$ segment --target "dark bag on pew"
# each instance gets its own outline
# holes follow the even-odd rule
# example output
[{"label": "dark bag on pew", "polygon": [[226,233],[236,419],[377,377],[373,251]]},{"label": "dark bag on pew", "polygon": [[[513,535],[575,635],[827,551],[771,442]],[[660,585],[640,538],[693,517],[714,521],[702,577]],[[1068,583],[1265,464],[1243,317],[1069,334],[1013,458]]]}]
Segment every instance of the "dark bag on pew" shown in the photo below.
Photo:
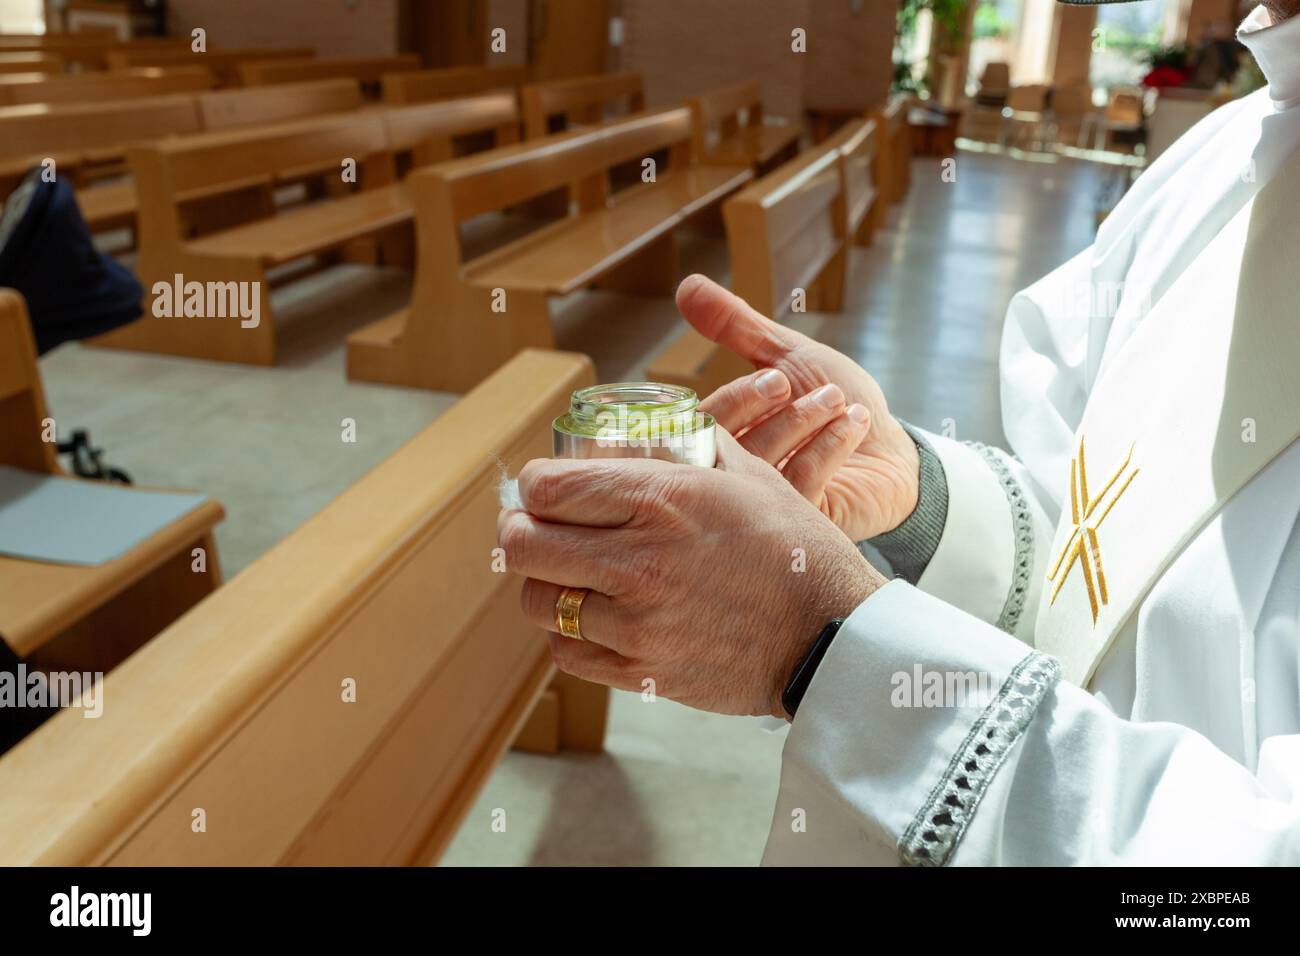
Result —
[{"label": "dark bag on pew", "polygon": [[65,342],[96,336],[133,321],[140,316],[143,290],[129,271],[118,262],[96,250],[71,186],[61,177],[50,183],[43,180],[40,166],[32,168],[5,203],[0,219],[0,285],[15,288],[26,299],[39,355]]}]

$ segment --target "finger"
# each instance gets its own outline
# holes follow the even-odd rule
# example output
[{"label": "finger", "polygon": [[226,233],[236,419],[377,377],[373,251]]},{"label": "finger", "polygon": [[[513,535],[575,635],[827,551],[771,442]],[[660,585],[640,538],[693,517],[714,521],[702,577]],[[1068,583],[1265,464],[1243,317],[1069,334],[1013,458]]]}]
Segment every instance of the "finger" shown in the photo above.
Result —
[{"label": "finger", "polygon": [[725,428],[717,428],[715,437],[716,449],[716,469],[731,473],[771,476],[781,480],[769,466],[754,456],[745,448]]},{"label": "finger", "polygon": [[786,478],[807,500],[820,507],[824,501],[826,485],[865,438],[870,426],[870,415],[864,405],[853,404],[828,424],[810,441],[790,458],[782,471]]},{"label": "finger", "polygon": [[786,458],[827,425],[843,413],[846,401],[844,394],[837,385],[828,384],[798,399],[739,438],[740,443],[754,455],[774,465]]},{"label": "finger", "polygon": [[549,635],[551,652],[556,665],[563,672],[585,680],[623,690],[640,691],[640,683],[630,662],[612,650],[590,642],[573,640],[554,633]]},{"label": "finger", "polygon": [[656,500],[667,469],[674,467],[671,463],[647,459],[604,459],[568,460],[534,459],[525,464],[518,477],[519,494],[525,509],[533,515],[546,521],[591,527],[618,527],[631,521],[646,502]]},{"label": "finger", "polygon": [[704,336],[761,368],[775,365],[803,340],[800,334],[784,327],[757,312],[742,299],[702,275],[692,275],[683,280],[677,290],[676,303],[683,317]]},{"label": "finger", "polygon": [[700,411],[712,415],[719,425],[734,433],[752,426],[777,409],[789,399],[791,388],[789,381],[783,373],[775,369],[763,369],[735,380],[714,391],[709,397],[700,403]]},{"label": "finger", "polygon": [[[579,609],[579,626],[583,640],[609,648],[619,653],[630,653],[633,644],[628,625],[629,620],[626,609],[618,607],[612,599],[600,592],[591,589],[584,598]],[[563,589],[562,585],[529,577],[524,583],[520,598],[521,606],[527,619],[534,624],[551,632],[558,633],[559,627],[556,618],[556,606]]]},{"label": "finger", "polygon": [[620,531],[546,522],[522,510],[509,508],[498,515],[497,542],[504,552],[506,566],[510,572],[526,577],[591,588],[606,593],[618,593],[617,564],[609,560],[612,547],[618,554],[624,545]]}]

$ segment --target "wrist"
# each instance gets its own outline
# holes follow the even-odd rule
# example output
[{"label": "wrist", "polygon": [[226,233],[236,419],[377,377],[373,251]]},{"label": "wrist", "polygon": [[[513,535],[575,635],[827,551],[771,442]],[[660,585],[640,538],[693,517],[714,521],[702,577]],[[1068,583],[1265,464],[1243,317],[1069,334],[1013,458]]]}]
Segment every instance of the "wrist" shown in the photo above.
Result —
[{"label": "wrist", "polygon": [[808,602],[806,612],[798,616],[798,622],[790,632],[773,670],[770,688],[770,715],[789,721],[793,716],[786,712],[783,699],[786,690],[815,643],[828,623],[835,620],[845,620],[887,581],[881,574],[864,559],[858,559],[852,571],[841,576],[839,581]]},{"label": "wrist", "polygon": [[942,463],[924,434],[900,423],[900,428],[911,444],[917,459],[914,503],[910,512],[891,530],[866,539],[889,563],[895,575],[913,584],[917,583],[936,552],[946,526],[949,500],[947,482]]}]

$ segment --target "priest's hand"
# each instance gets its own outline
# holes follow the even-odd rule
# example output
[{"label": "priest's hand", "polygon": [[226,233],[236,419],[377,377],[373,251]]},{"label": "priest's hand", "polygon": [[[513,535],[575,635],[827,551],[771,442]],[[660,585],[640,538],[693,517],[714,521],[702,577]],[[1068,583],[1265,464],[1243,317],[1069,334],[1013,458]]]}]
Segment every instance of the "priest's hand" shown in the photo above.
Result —
[{"label": "priest's hand", "polygon": [[677,293],[677,305],[684,318],[704,336],[751,362],[759,371],[720,388],[700,405],[755,455],[778,467],[788,480],[853,540],[860,541],[897,528],[917,507],[919,458],[915,443],[890,414],[883,394],[876,381],[851,358],[761,315],[741,299],[705,277],[694,274],[682,282]]},{"label": "priest's hand", "polygon": [[718,430],[719,468],[709,469],[642,459],[531,460],[519,474],[519,489],[524,508],[501,511],[497,535],[510,570],[526,577],[521,600],[527,617],[541,627],[557,633],[556,604],[564,585],[590,589],[579,609],[582,640],[551,634],[551,649],[558,668],[575,676],[626,690],[655,693],[701,709],[730,714],[785,716],[779,698],[794,669],[827,621],[848,615],[884,581],[839,530],[775,471]]}]

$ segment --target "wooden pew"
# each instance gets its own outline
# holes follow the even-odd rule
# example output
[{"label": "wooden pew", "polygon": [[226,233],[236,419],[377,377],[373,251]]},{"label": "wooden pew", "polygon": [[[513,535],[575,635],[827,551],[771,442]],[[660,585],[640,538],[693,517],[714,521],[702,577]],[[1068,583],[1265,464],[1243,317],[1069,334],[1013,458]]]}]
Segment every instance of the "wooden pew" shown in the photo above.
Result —
[{"label": "wooden pew", "polygon": [[363,103],[359,85],[354,79],[340,78],[307,82],[200,93],[195,99],[202,129],[215,130],[245,127],[360,109]]},{"label": "wooden pew", "polygon": [[430,70],[420,70],[384,74],[381,79],[383,101],[392,104],[408,104],[468,95],[501,89],[515,89],[527,81],[527,66],[508,66],[504,67],[458,67]]},{"label": "wooden pew", "polygon": [[[267,366],[276,362],[276,337],[269,296],[268,269],[305,258],[359,253],[365,261],[408,259],[414,206],[404,185],[396,180],[394,152],[422,147],[439,156],[450,149],[433,141],[486,130],[514,130],[513,96],[498,94],[389,110],[369,110],[255,129],[208,133],[130,148],[129,161],[140,195],[138,276],[148,293],[158,281],[172,284],[176,274],[191,282],[260,282],[260,325],[245,329],[237,319],[178,319],[153,316],[147,300],[145,318],[94,340],[97,345]],[[277,212],[272,194],[276,185],[315,174],[339,175],[344,159],[356,160],[360,191]],[[192,219],[196,202],[210,205],[199,221]],[[213,202],[222,216],[213,225],[209,219]]]},{"label": "wooden pew", "polygon": [[0,107],[0,184],[11,188],[26,170],[46,157],[55,158],[59,174],[74,174],[120,163],[124,157],[124,143],[134,139],[155,139],[174,133],[188,133],[198,131],[200,124],[193,96],[175,94],[99,103],[34,104]]},{"label": "wooden pew", "polygon": [[[752,177],[748,168],[701,166],[690,160],[690,111],[680,108],[644,114],[595,127],[531,141],[444,163],[415,173],[408,180],[419,216],[416,278],[411,307],[348,336],[347,366],[349,378],[448,391],[466,391],[526,346],[553,347],[549,300],[592,285],[628,292],[670,295],[679,279],[674,229],[688,218],[718,202]],[[459,225],[482,214],[500,211],[567,185],[574,200],[570,215],[468,262],[462,259]],[[610,197],[609,169],[663,149],[669,149],[668,168],[658,167],[656,182],[634,186]]]},{"label": "wooden pew", "polygon": [[28,168],[48,157],[54,158],[61,174],[73,174],[82,213],[93,233],[134,225],[137,203],[134,184],[129,178],[85,189],[93,174],[121,171],[127,142],[156,140],[172,135],[244,127],[359,109],[363,102],[357,82],[341,79],[279,86],[141,98],[99,103],[0,107],[0,190],[12,189]]},{"label": "wooden pew", "polygon": [[250,86],[338,78],[350,78],[359,82],[368,95],[378,96],[380,83],[385,74],[420,69],[421,63],[418,55],[412,53],[383,57],[336,57],[311,60],[276,60],[244,63],[238,66],[243,85]]},{"label": "wooden pew", "polygon": [[128,40],[85,34],[10,35],[0,35],[0,52],[41,52],[57,55],[66,66],[86,70],[103,70],[107,68],[107,56],[112,50],[161,49],[188,50],[191,42],[190,37],[139,37]]},{"label": "wooden pew", "polygon": [[385,107],[379,110],[385,126],[389,149],[399,157],[410,155],[410,166],[420,167],[448,160],[457,155],[457,136],[469,133],[485,133],[494,147],[515,143],[519,137],[519,114],[513,92],[502,90],[465,98]]},{"label": "wooden pew", "polygon": [[188,92],[210,89],[214,83],[211,72],[201,67],[178,67],[169,69],[149,68],[113,73],[89,73],[52,76],[29,73],[0,75],[0,106],[30,103],[65,103],[116,100],[132,97]]},{"label": "wooden pew", "polygon": [[520,90],[520,107],[523,118],[525,139],[533,139],[580,126],[590,126],[604,121],[610,104],[621,105],[625,114],[643,112],[645,105],[642,76],[638,73],[592,75],[524,85]]},{"label": "wooden pew", "polygon": [[0,74],[21,73],[59,74],[63,69],[63,58],[57,54],[38,51],[16,51],[14,52],[0,52]]},{"label": "wooden pew", "polygon": [[[0,760],[0,864],[329,865],[430,864],[453,838],[492,769],[550,682],[553,668],[545,635],[521,615],[518,577],[492,571],[501,466],[513,473],[529,458],[549,455],[550,420],[565,408],[571,390],[594,382],[590,360],[572,354],[530,351],[519,356],[253,564],[106,677],[102,718],[88,721],[72,710],[57,714]],[[600,750],[608,695],[604,688],[563,680],[560,733],[572,747]],[[196,807],[203,809],[204,832],[195,832]]]},{"label": "wooden pew", "polygon": [[757,80],[715,90],[686,101],[692,112],[694,149],[703,162],[727,165],[748,165],[754,168],[756,175],[761,175],[790,158],[797,152],[802,129],[797,123],[776,126],[763,123],[763,110],[760,87]]},{"label": "wooden pew", "polygon": [[875,166],[880,144],[875,121],[868,119],[849,122],[823,144],[837,150],[841,157],[845,195],[846,233],[856,245],[869,246],[873,239],[875,223],[875,208],[879,195],[875,180]]},{"label": "wooden pew", "polygon": [[904,198],[910,186],[912,150],[912,137],[907,118],[911,100],[907,95],[895,95],[883,106],[871,115],[875,121],[880,141],[876,154],[875,175],[882,201],[876,204],[874,217],[877,230],[886,224],[889,206]]},{"label": "wooden pew", "polygon": [[[106,672],[220,585],[220,567],[212,531],[224,514],[221,504],[210,499],[120,557],[95,567],[54,564],[0,556],[0,636],[15,654],[39,666]],[[0,289],[0,464],[77,481],[82,479],[65,476],[52,443],[45,441],[51,422],[38,369],[30,324],[23,298],[11,289]],[[196,573],[193,569],[195,547],[205,550],[206,569]]]},{"label": "wooden pew", "polygon": [[189,49],[131,49],[111,50],[106,53],[106,60],[110,69],[118,70],[141,67],[202,66],[212,71],[219,86],[226,87],[241,85],[239,67],[241,63],[265,60],[292,60],[313,59],[317,53],[310,47],[282,48],[219,49],[199,53]]},{"label": "wooden pew", "polygon": [[[806,151],[736,194],[723,205],[730,257],[733,291],[761,313],[779,321],[793,310],[796,289],[802,290],[807,311],[836,311],[842,307],[849,238],[863,239],[874,195],[869,174],[875,126],[859,119],[845,126],[834,137]],[[753,370],[748,364],[687,327],[649,364],[648,379],[688,386],[704,397],[728,381]]]}]

